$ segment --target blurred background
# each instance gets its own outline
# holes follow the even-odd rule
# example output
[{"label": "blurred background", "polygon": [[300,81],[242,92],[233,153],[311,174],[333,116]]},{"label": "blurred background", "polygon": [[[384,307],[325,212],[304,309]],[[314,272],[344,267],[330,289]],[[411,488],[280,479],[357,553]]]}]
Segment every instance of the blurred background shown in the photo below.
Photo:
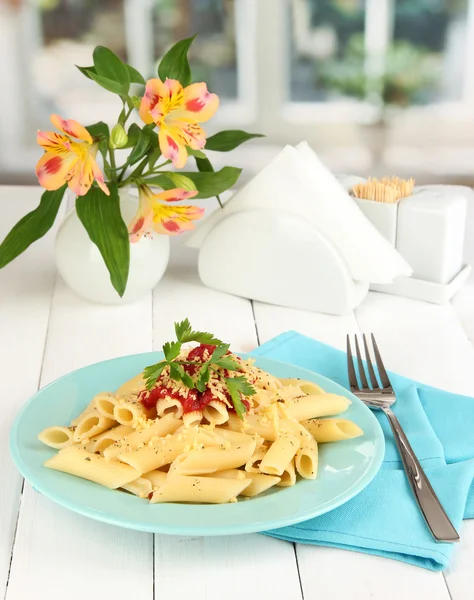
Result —
[{"label": "blurred background", "polygon": [[100,119],[113,123],[122,105],[118,99],[81,75],[74,65],[90,66],[94,45],[106,45],[148,77],[154,76],[159,58],[178,39],[199,33],[191,52],[194,80],[204,80],[221,98],[222,108],[207,128],[209,133],[226,127],[264,133],[267,137],[235,150],[230,157],[220,153],[213,158],[217,166],[228,163],[244,167],[246,179],[265,165],[284,144],[307,140],[331,169],[345,173],[413,175],[418,183],[439,182],[474,184],[474,0],[0,0],[0,183],[35,183],[34,166],[42,152],[35,144],[36,129],[50,129],[49,116],[53,111],[87,125]]}]

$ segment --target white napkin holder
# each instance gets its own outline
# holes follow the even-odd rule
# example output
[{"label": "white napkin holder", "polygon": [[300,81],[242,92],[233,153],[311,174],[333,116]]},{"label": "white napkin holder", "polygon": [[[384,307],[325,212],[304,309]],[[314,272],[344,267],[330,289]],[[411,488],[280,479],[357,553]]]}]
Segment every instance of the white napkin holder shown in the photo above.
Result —
[{"label": "white napkin holder", "polygon": [[252,299],[288,307],[340,315],[353,310],[367,294],[369,282],[390,283],[399,275],[410,275],[412,268],[361,212],[344,188],[322,163],[307,144],[303,143],[296,148],[286,146],[276,158],[228,201],[223,210],[217,210],[201,223],[188,241],[188,245],[199,248],[199,274],[204,284],[219,290]]},{"label": "white napkin holder", "polygon": [[198,262],[199,276],[205,285],[225,292],[263,302],[304,310],[340,315],[350,312],[365,298],[369,287],[368,282],[354,282],[344,261],[332,243],[317,229],[301,217],[283,211],[260,208],[233,213],[220,221],[219,225],[210,230],[200,250]]}]

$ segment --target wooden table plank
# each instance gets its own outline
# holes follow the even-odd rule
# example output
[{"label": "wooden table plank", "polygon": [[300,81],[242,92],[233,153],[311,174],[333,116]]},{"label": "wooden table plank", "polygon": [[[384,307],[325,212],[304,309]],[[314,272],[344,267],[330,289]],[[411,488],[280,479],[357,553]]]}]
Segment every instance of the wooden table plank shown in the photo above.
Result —
[{"label": "wooden table plank", "polygon": [[[82,600],[92,592],[94,598],[109,597],[115,600],[128,600],[132,597],[148,600],[153,598],[153,535],[118,528],[82,517],[59,507],[27,486],[21,508],[7,600],[66,598],[70,600]],[[151,294],[134,305],[111,307],[95,305],[79,299],[59,280],[55,293],[41,381],[42,386],[70,371],[100,360],[152,350]]]},{"label": "wooden table plank", "polygon": [[[224,594],[227,600],[239,600],[243,597],[278,598],[284,589],[287,600],[301,600],[301,593],[293,545],[263,536],[251,535],[216,537],[180,537],[155,535],[155,574],[156,598],[163,598],[203,600],[220,600]],[[156,349],[160,349],[162,344],[174,336],[172,322],[188,317],[194,328],[214,333],[237,350],[248,351],[258,345],[251,304],[246,300],[218,292],[202,286],[195,271],[196,251],[175,244],[172,261],[165,277],[154,292],[154,343]],[[176,589],[179,580],[179,593]]]},{"label": "wooden table plank", "polygon": [[[22,405],[38,389],[55,278],[55,270],[53,262],[53,246],[54,236],[50,234],[41,240],[21,257],[0,271],[0,378],[3,384],[2,418],[0,422],[0,459],[2,484],[0,488],[0,587],[2,594],[7,582],[22,485],[22,480],[11,459],[8,448],[9,431],[13,420]],[[13,225],[27,212],[33,209],[39,202],[41,192],[40,188],[24,188],[1,186],[0,191],[1,218],[0,223],[0,242],[4,238]]]}]

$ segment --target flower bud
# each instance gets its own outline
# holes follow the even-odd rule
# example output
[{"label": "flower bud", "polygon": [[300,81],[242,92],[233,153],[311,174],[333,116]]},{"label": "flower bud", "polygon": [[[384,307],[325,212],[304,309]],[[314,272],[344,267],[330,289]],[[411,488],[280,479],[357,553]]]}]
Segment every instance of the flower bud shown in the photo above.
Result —
[{"label": "flower bud", "polygon": [[127,144],[128,140],[128,136],[124,128],[121,124],[117,123],[113,128],[111,133],[110,144],[112,148],[122,148]]},{"label": "flower bud", "polygon": [[132,96],[131,98],[134,108],[139,109],[140,107],[142,98],[137,96]]}]

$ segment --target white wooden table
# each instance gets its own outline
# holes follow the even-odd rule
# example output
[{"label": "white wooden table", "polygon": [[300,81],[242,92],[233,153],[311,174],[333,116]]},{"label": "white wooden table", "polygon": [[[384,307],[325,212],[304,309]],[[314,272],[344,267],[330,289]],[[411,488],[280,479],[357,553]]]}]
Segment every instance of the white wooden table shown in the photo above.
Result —
[{"label": "white wooden table", "polygon": [[[354,314],[336,317],[270,306],[222,294],[202,286],[197,276],[195,252],[176,240],[167,274],[154,292],[135,305],[110,308],[88,303],[75,296],[55,273],[53,257],[54,230],[0,273],[0,380],[2,384],[2,420],[0,424],[0,595],[9,600],[77,600],[105,598],[116,600],[218,600],[267,599],[382,600],[471,600],[474,596],[474,522],[465,522],[461,528],[462,541],[447,573],[434,573],[390,560],[334,549],[297,545],[259,535],[212,538],[183,538],[134,532],[90,520],[61,508],[25,484],[9,458],[8,435],[12,420],[24,402],[41,387],[72,370],[113,357],[159,349],[173,334],[173,322],[188,317],[196,328],[216,332],[238,350],[247,351],[290,328],[342,349],[348,332],[375,331],[388,368],[421,381],[459,393],[474,395],[474,282],[469,285],[447,306],[437,306],[372,292]],[[41,188],[0,187],[0,239],[21,216],[38,204]],[[466,257],[474,264],[474,206],[471,210]]]}]

